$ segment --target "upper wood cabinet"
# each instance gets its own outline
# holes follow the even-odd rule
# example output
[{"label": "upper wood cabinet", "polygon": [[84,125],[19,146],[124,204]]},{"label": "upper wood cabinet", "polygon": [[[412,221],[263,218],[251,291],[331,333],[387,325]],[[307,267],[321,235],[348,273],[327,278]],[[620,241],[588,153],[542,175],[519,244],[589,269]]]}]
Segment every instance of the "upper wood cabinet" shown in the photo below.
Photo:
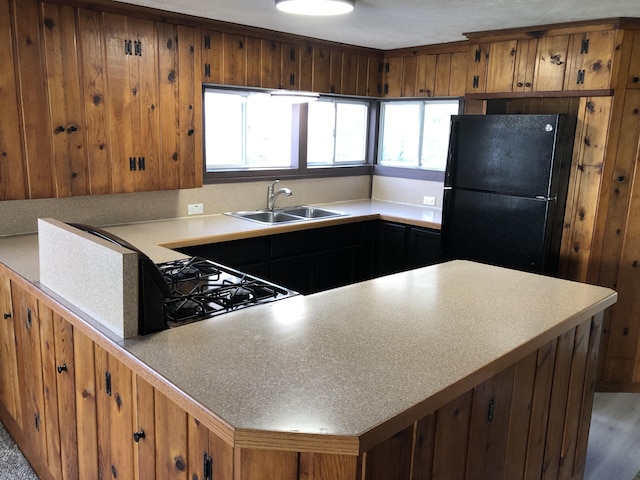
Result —
[{"label": "upper wood cabinet", "polygon": [[569,35],[558,35],[560,36],[543,37],[537,40],[537,49],[535,61],[533,88],[534,91],[562,91],[568,56]]},{"label": "upper wood cabinet", "polygon": [[633,32],[632,49],[629,72],[627,78],[627,88],[640,88],[640,31]]},{"label": "upper wood cabinet", "polygon": [[564,86],[566,90],[590,90],[611,88],[612,84],[611,78],[616,32],[611,30],[570,35],[569,54]]},{"label": "upper wood cabinet", "polygon": [[[489,49],[487,67],[487,76],[485,84],[485,89],[487,93],[504,92],[529,92],[533,90],[533,80],[537,40],[513,40],[491,43]],[[482,82],[478,80],[478,91]]]},{"label": "upper wood cabinet", "polygon": [[4,66],[0,75],[0,97],[3,101],[3,114],[0,122],[0,200],[61,197],[80,195],[198,187],[202,184],[202,153],[200,128],[201,94],[196,82],[200,75],[199,49],[200,31],[196,28],[77,8],[52,2],[0,0],[0,33],[5,40],[0,47],[0,58]]},{"label": "upper wood cabinet", "polygon": [[460,96],[464,95],[467,69],[467,51],[447,53],[420,53],[386,58],[383,65],[381,95],[388,97],[437,97]]}]

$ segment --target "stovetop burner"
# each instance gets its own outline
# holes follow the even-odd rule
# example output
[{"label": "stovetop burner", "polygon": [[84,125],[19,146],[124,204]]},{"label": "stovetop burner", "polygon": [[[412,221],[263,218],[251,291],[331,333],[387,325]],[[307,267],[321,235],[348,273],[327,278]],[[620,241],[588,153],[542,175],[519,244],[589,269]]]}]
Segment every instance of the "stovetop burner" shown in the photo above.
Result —
[{"label": "stovetop burner", "polygon": [[182,325],[231,311],[287,297],[296,293],[261,279],[243,273],[200,257],[193,257],[157,265],[171,291],[171,296],[164,301],[165,319],[169,327]]}]

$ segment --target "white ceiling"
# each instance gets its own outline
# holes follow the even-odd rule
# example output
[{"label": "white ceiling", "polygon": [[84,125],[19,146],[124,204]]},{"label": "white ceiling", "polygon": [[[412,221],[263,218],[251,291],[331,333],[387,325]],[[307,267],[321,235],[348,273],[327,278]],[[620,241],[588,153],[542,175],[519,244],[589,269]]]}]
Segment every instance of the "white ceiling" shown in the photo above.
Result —
[{"label": "white ceiling", "polygon": [[544,25],[556,23],[617,17],[640,17],[640,0],[356,0],[356,8],[352,13],[335,17],[304,17],[278,12],[275,7],[275,0],[124,0],[124,2],[192,15],[348,44],[385,50],[464,40],[462,33],[520,27]]}]

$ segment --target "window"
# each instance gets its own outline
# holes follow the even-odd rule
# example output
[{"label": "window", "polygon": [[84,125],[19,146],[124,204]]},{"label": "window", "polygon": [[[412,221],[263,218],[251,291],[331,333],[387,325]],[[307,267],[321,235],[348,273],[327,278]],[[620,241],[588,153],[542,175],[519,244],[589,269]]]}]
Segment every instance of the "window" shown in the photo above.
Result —
[{"label": "window", "polygon": [[368,122],[368,104],[361,102],[331,100],[314,102],[308,105],[308,125],[307,162],[309,166],[345,165],[366,163],[366,146]]},{"label": "window", "polygon": [[291,167],[292,161],[292,132],[293,110],[292,106],[283,102],[275,101],[267,93],[237,92],[232,93],[222,91],[204,90],[206,170],[235,170]]},{"label": "window", "polygon": [[419,168],[427,170],[445,171],[449,139],[450,117],[459,113],[460,104],[459,100],[411,100],[409,101],[389,101],[381,103],[381,119],[378,164],[386,166]]},{"label": "window", "polygon": [[294,172],[325,167],[357,166],[367,164],[367,143],[369,124],[369,101],[326,97],[320,97],[317,101],[307,104],[294,104],[280,97],[272,97],[269,92],[260,91],[205,88],[204,95],[205,139],[205,172],[248,172],[286,170]]}]

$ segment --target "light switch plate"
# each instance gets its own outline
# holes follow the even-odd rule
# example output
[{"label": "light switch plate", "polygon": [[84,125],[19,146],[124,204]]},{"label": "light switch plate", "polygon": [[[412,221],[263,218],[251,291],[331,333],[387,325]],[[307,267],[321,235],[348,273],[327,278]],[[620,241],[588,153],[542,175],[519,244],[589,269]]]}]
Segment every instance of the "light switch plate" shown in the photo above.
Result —
[{"label": "light switch plate", "polygon": [[188,204],[188,215],[194,215],[203,214],[204,209],[202,203],[197,203],[199,204]]}]

